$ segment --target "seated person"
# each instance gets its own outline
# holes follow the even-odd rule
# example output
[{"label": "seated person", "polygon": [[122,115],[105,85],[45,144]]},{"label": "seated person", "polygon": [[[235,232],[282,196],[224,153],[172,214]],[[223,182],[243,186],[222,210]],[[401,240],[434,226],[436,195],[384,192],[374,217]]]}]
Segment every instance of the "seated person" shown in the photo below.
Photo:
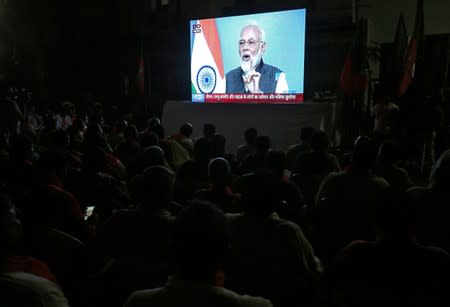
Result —
[{"label": "seated person", "polygon": [[194,153],[192,159],[186,162],[178,169],[176,178],[175,187],[174,200],[182,205],[186,204],[187,201],[192,199],[197,190],[208,187],[208,164],[211,156],[210,151],[210,141],[206,138],[203,137],[196,140],[194,144]]},{"label": "seated person", "polygon": [[292,221],[303,227],[304,225],[303,220],[304,216],[305,202],[302,192],[289,178],[285,173],[286,169],[286,157],[284,153],[285,152],[272,150],[266,153],[265,162],[265,169],[275,176],[277,182],[275,191],[279,194],[279,197],[282,201],[279,207],[276,211],[282,218]]},{"label": "seated person", "polygon": [[169,208],[172,198],[173,187],[175,174],[164,166],[152,166],[144,171],[143,174],[135,177],[132,184],[135,188],[132,188],[137,205],[135,209],[126,209],[118,211],[111,216],[103,225],[99,226],[98,237],[99,250],[104,253],[104,256],[115,260],[115,267],[120,272],[120,279],[125,285],[125,291],[132,291],[143,288],[163,286],[169,272],[168,255],[168,243],[172,229],[174,218],[169,212]]},{"label": "seated person", "polygon": [[176,219],[172,241],[171,256],[174,266],[174,275],[170,277],[168,282],[164,287],[148,290],[135,291],[128,299],[124,307],[138,307],[151,306],[155,307],[170,306],[183,306],[187,307],[208,306],[226,307],[251,306],[273,306],[267,299],[240,295],[224,288],[224,263],[229,247],[226,220],[223,213],[212,204],[198,202],[194,202],[180,213]]},{"label": "seated person", "polygon": [[208,165],[208,173],[210,180],[210,184],[209,188],[199,190],[196,194],[196,197],[209,201],[218,206],[222,210],[227,213],[236,212],[241,212],[238,203],[239,195],[234,193],[233,192],[230,186],[231,180],[231,167],[229,162],[223,158],[219,157],[211,160]]},{"label": "seated person", "polygon": [[0,302],[0,306],[31,307],[37,306],[42,307],[67,307],[68,303],[66,298],[56,282],[56,278],[45,263],[33,257],[20,255],[19,248],[22,241],[22,227],[21,222],[17,219],[15,207],[11,203],[6,195],[0,193]]},{"label": "seated person", "polygon": [[311,137],[311,151],[300,153],[295,163],[294,172],[297,176],[297,180],[296,181],[304,194],[308,205],[313,205],[315,196],[323,179],[330,173],[340,171],[340,167],[338,162],[336,156],[328,152],[329,146],[329,139],[325,132],[321,131],[315,131]]},{"label": "seated person", "polygon": [[401,155],[399,146],[393,142],[389,141],[386,141],[380,145],[378,155],[377,162],[374,169],[374,173],[379,176],[385,179],[389,182],[390,186],[399,190],[404,191],[408,188],[412,186],[413,183],[406,170],[400,167],[399,165],[401,161]]},{"label": "seated person", "polygon": [[431,183],[428,187],[413,187],[408,190],[413,199],[415,207],[419,210],[417,228],[417,237],[419,241],[423,243],[441,247],[450,253],[450,226],[449,222],[450,216],[450,149],[443,153],[436,163],[432,172]]},{"label": "seated person", "polygon": [[311,139],[313,135],[314,131],[313,127],[308,126],[302,128],[300,134],[300,143],[289,146],[286,154],[287,164],[287,168],[291,171],[293,171],[298,157],[301,153],[311,152]]},{"label": "seated person", "polygon": [[321,259],[327,263],[343,248],[348,245],[351,241],[359,239],[368,240],[374,239],[376,235],[375,216],[375,205],[376,195],[389,186],[388,182],[372,173],[376,157],[376,151],[370,138],[360,136],[355,142],[351,163],[344,171],[336,173],[330,173],[323,181],[316,196],[316,204],[313,208],[314,240],[314,245]]},{"label": "seated person", "polygon": [[176,141],[187,150],[190,156],[192,156],[193,152],[194,142],[192,139],[193,127],[191,123],[185,122],[180,128],[178,132],[172,136],[172,139]]},{"label": "seated person", "polygon": [[329,280],[331,285],[332,302],[338,306],[382,306],[387,304],[395,306],[446,306],[450,304],[448,289],[450,285],[450,256],[445,251],[438,248],[419,244],[415,238],[415,230],[417,218],[417,212],[412,205],[411,200],[404,191],[389,188],[378,196],[376,207],[377,240],[368,241],[355,241],[342,250],[331,267]]},{"label": "seated person", "polygon": [[265,166],[265,160],[266,154],[271,148],[271,139],[267,136],[257,136],[255,140],[255,152],[253,155],[249,155],[241,164],[240,173],[243,174],[253,172],[259,169],[263,169]]},{"label": "seated person", "polygon": [[297,224],[280,218],[275,211],[278,204],[281,200],[276,192],[277,180],[273,175],[267,172],[262,171],[242,176],[242,205],[244,214],[228,215],[230,226],[232,247],[229,265],[226,270],[227,274],[226,286],[239,293],[262,296],[271,300],[275,306],[308,306],[317,303],[316,282],[321,272],[321,263],[314,255],[314,251],[302,230]]},{"label": "seated person", "polygon": [[257,129],[253,128],[247,128],[244,133],[245,141],[246,143],[241,145],[237,148],[236,157],[237,162],[239,166],[248,157],[256,153],[256,138],[258,135]]}]

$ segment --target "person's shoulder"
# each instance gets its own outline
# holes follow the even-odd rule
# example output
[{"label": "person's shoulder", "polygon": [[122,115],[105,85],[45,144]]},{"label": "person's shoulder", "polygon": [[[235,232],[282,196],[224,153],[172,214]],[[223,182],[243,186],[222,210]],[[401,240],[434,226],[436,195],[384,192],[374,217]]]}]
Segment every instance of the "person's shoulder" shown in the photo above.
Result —
[{"label": "person's shoulder", "polygon": [[233,69],[226,73],[226,78],[232,77],[241,76],[241,69],[242,68],[238,67],[234,69]]},{"label": "person's shoulder", "polygon": [[449,262],[450,264],[450,254],[444,249],[440,247],[431,245],[421,245],[420,247],[423,252],[439,258],[439,257]]},{"label": "person's shoulder", "polygon": [[280,238],[284,239],[288,239],[290,233],[291,234],[296,234],[301,233],[303,236],[303,232],[299,225],[289,220],[282,218],[277,214],[279,213],[272,213],[266,220],[270,223],[266,224],[271,226],[270,227],[281,235]]},{"label": "person's shoulder", "polygon": [[388,187],[389,185],[388,181],[382,177],[378,176],[374,174],[370,177],[370,178],[374,184],[378,185],[376,186],[381,186],[383,188]]},{"label": "person's shoulder", "polygon": [[293,144],[288,147],[287,151],[288,155],[290,153],[299,152],[303,149],[302,148],[301,144],[295,143],[297,144]]},{"label": "person's shoulder", "polygon": [[[215,301],[216,305],[220,306],[253,307],[268,307],[273,306],[269,300],[263,298],[237,294],[233,291],[223,288],[213,287],[209,287],[204,289],[205,290],[202,296],[209,292],[209,300]],[[167,302],[168,296],[172,296],[173,293],[164,288],[156,288],[158,289],[142,290],[136,291],[131,294],[124,306],[127,307],[135,307],[155,305],[159,306]],[[195,297],[194,293],[192,297]]]},{"label": "person's shoulder", "polygon": [[325,155],[327,159],[331,160],[335,161],[333,160],[337,160],[337,156],[335,154],[331,153],[327,152],[329,153],[325,153],[327,154]]},{"label": "person's shoulder", "polygon": [[417,186],[411,186],[407,191],[407,193],[411,196],[415,196],[423,194],[429,192],[431,189],[429,187]]},{"label": "person's shoulder", "polygon": [[342,249],[343,253],[354,253],[358,254],[359,253],[363,253],[367,251],[375,249],[377,245],[375,241],[357,240],[353,240],[346,246]]},{"label": "person's shoulder", "polygon": [[222,288],[221,291],[223,295],[227,297],[230,301],[228,306],[251,307],[266,307],[273,306],[271,302],[265,298],[253,296],[237,294],[237,293],[233,291],[228,289]]},{"label": "person's shoulder", "polygon": [[403,168],[399,167],[396,167],[393,169],[395,173],[396,174],[400,176],[409,176],[408,172]]},{"label": "person's shoulder", "polygon": [[[36,275],[23,272],[13,272],[9,273],[4,273],[0,275],[0,279],[4,282],[8,283],[11,286],[21,287],[22,290],[28,289],[27,293],[33,293],[39,297],[38,300],[45,304],[42,306],[58,306],[63,307],[68,306],[67,300],[60,288],[56,284],[51,281],[44,278]],[[5,286],[7,284],[2,284]]]},{"label": "person's shoulder", "polygon": [[153,299],[164,291],[164,288],[157,288],[153,289],[139,290],[132,293],[128,298],[124,306],[125,307],[133,307],[146,306],[151,305],[150,303]]},{"label": "person's shoulder", "polygon": [[446,278],[450,278],[448,274],[450,271],[450,256],[448,252],[444,249],[436,246],[430,246],[418,245],[418,254],[421,256],[423,263],[426,263],[432,266],[436,271],[440,271],[446,275]]},{"label": "person's shoulder", "polygon": [[387,109],[390,111],[396,111],[400,110],[399,106],[391,102],[387,105]]},{"label": "person's shoulder", "polygon": [[227,222],[227,223],[231,225],[232,224],[237,222],[235,221],[237,221],[242,218],[243,214],[241,213],[226,213],[225,215]]},{"label": "person's shoulder", "polygon": [[[379,248],[377,242],[373,241],[356,240],[351,242],[346,246],[339,251],[334,260],[334,266],[349,266],[352,268],[358,267],[362,264],[368,262],[366,261],[371,261]],[[345,272],[348,273],[349,271]]]},{"label": "person's shoulder", "polygon": [[349,175],[347,172],[343,171],[338,171],[340,172],[332,172],[327,175],[324,179],[324,181],[331,182],[342,180],[343,180],[349,177]]},{"label": "person's shoulder", "polygon": [[43,290],[47,291],[49,290],[54,291],[59,293],[61,292],[57,285],[53,282],[47,279],[37,275],[25,272],[7,272],[0,275],[1,278],[8,279],[17,283],[29,286],[36,290]]},{"label": "person's shoulder", "polygon": [[264,63],[262,67],[262,70],[265,71],[274,71],[276,73],[283,73],[283,71],[277,67],[274,66],[266,63]]},{"label": "person's shoulder", "polygon": [[421,203],[427,203],[429,200],[433,199],[433,191],[431,187],[417,186],[412,186],[406,191],[409,196],[414,202]]},{"label": "person's shoulder", "polygon": [[237,151],[241,151],[245,150],[249,147],[248,144],[242,144],[237,147]]}]

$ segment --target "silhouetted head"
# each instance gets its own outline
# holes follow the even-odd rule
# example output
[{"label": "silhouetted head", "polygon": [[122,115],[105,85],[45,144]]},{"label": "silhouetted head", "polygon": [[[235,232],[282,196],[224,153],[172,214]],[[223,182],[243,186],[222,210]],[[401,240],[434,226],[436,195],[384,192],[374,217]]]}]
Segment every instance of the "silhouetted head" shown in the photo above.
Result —
[{"label": "silhouetted head", "polygon": [[208,139],[204,138],[200,138],[195,141],[194,146],[194,157],[196,161],[208,161],[210,157],[210,142]]},{"label": "silhouetted head", "polygon": [[273,174],[276,178],[280,178],[284,175],[284,171],[286,168],[286,156],[284,152],[280,151],[269,151],[266,153],[265,162],[265,168]]},{"label": "silhouetted head", "polygon": [[216,271],[224,267],[224,262],[229,250],[229,237],[226,220],[223,212],[211,203],[194,200],[191,204],[180,212],[177,217],[174,227],[173,235],[171,243],[171,257],[178,277],[184,280],[189,280],[213,283]]},{"label": "silhouetted head", "polygon": [[150,146],[146,148],[145,148],[142,155],[142,163],[141,167],[145,168],[158,165],[163,166],[165,166],[166,163],[164,157],[164,152],[160,147],[156,146]]},{"label": "silhouetted head", "polygon": [[216,132],[216,128],[214,124],[210,123],[205,123],[203,127],[203,131],[204,137],[209,138],[211,138]]},{"label": "silhouetted head", "polygon": [[352,157],[351,165],[356,168],[363,169],[371,169],[373,166],[376,159],[376,154],[377,156],[376,150],[370,138],[365,136],[360,136],[355,140]]},{"label": "silhouetted head", "polygon": [[146,148],[150,146],[158,146],[159,148],[159,139],[157,135],[153,132],[145,132],[141,135],[140,140],[141,146],[142,148]]},{"label": "silhouetted head", "polygon": [[184,123],[180,128],[179,131],[181,134],[187,138],[191,137],[191,136],[193,132],[193,128],[192,124],[188,123]]},{"label": "silhouetted head", "polygon": [[73,114],[73,113],[75,109],[75,105],[70,101],[64,101],[61,106],[61,110],[62,114],[69,114],[69,115]]},{"label": "silhouetted head", "polygon": [[324,152],[328,150],[329,142],[328,135],[324,132],[319,130],[319,131],[314,132],[312,136],[310,141],[311,147],[315,152]]},{"label": "silhouetted head", "polygon": [[86,128],[85,122],[84,120],[80,118],[77,118],[73,121],[72,126],[78,131],[84,132]]},{"label": "silhouetted head", "polygon": [[250,145],[254,145],[256,141],[256,139],[258,135],[257,129],[255,128],[249,128],[245,130],[244,135],[246,143]]},{"label": "silhouetted head", "polygon": [[257,153],[264,154],[271,148],[271,141],[269,137],[267,136],[257,136],[255,143]]},{"label": "silhouetted head", "polygon": [[169,169],[163,166],[153,166],[146,169],[140,177],[136,188],[138,201],[142,210],[146,210],[153,211],[166,208],[172,200],[173,188],[175,178],[175,174]]},{"label": "silhouetted head", "polygon": [[241,177],[242,181],[242,208],[247,215],[259,216],[264,217],[274,212],[279,200],[275,189],[278,184],[278,180],[271,172],[260,170],[258,172],[246,174]]},{"label": "silhouetted head", "polygon": [[304,143],[310,143],[312,137],[314,132],[314,128],[309,126],[301,128],[300,136],[300,140]]},{"label": "silhouetted head", "polygon": [[133,124],[126,126],[124,130],[124,138],[127,139],[137,139],[138,135],[138,131],[135,125]]},{"label": "silhouetted head", "polygon": [[160,124],[156,124],[152,126],[152,132],[153,132],[158,136],[159,140],[161,140],[165,138],[165,131],[164,127]]},{"label": "silhouetted head", "polygon": [[211,160],[208,165],[208,174],[212,183],[216,185],[223,186],[228,184],[230,180],[231,172],[231,168],[229,162],[225,159],[221,157],[218,157]]},{"label": "silhouetted head", "polygon": [[224,157],[225,155],[225,149],[226,139],[224,135],[220,134],[214,134],[210,142],[211,158],[218,157]]},{"label": "silhouetted head", "polygon": [[126,120],[122,119],[117,122],[115,126],[118,131],[124,131],[124,129],[128,126],[128,122]]},{"label": "silhouetted head", "polygon": [[157,117],[152,117],[148,119],[146,123],[146,126],[149,130],[153,131],[153,127],[157,125],[160,125],[161,123],[159,118]]}]

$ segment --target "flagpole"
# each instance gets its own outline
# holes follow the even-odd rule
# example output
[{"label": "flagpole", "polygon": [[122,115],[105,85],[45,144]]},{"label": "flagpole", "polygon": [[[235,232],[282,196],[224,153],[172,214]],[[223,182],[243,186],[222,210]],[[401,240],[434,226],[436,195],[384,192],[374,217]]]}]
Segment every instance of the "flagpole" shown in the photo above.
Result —
[{"label": "flagpole", "polygon": [[354,17],[353,22],[356,23],[359,21],[359,14],[360,0],[354,0],[353,7],[353,12],[354,16],[352,17]]},{"label": "flagpole", "polygon": [[348,139],[343,141],[351,146],[353,140],[361,131],[361,127],[363,123],[363,118],[366,114],[363,110],[362,104],[367,96],[367,88],[369,69],[369,64],[367,58],[367,20],[362,18],[357,23],[351,47],[347,55],[340,78],[340,86],[344,93],[345,97],[344,101],[345,116],[350,116],[349,120],[345,122],[347,135]]}]

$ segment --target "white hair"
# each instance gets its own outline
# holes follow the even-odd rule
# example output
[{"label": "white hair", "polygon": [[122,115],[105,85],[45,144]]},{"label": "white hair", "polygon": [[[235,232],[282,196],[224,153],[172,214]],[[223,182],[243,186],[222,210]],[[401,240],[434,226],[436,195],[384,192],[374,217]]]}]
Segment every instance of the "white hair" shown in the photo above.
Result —
[{"label": "white hair", "polygon": [[259,30],[260,34],[260,40],[264,42],[266,42],[266,34],[263,28],[255,21],[251,21],[246,24],[243,28],[242,26],[241,35],[242,35],[243,30],[249,27],[255,27]]}]

